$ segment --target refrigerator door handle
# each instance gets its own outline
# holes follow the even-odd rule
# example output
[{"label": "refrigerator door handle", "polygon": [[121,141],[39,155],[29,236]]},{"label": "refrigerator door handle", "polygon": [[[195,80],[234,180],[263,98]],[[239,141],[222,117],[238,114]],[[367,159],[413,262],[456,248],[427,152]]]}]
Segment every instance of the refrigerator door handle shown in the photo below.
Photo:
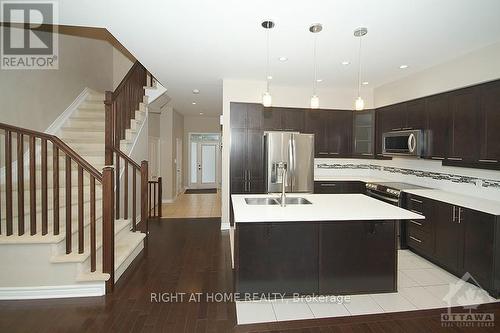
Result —
[{"label": "refrigerator door handle", "polygon": [[294,163],[294,135],[292,134],[289,141],[289,156],[287,178],[291,181],[287,184],[289,187],[290,192],[293,192],[293,178],[295,166]]}]

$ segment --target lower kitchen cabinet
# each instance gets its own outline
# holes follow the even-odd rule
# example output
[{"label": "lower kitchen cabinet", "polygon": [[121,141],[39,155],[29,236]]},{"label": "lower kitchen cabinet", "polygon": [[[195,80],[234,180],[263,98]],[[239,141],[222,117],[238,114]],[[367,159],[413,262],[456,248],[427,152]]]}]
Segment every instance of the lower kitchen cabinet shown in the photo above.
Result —
[{"label": "lower kitchen cabinet", "polygon": [[[494,271],[495,247],[495,231],[496,217],[485,213],[461,208],[460,219],[462,225],[464,238],[463,241],[463,259],[461,263],[463,272],[468,272],[484,289],[489,290],[494,289],[494,279],[495,275]],[[497,284],[496,289],[500,287]]]},{"label": "lower kitchen cabinet", "polygon": [[318,228],[317,224],[285,222],[277,223],[242,223],[237,226],[235,235],[238,252],[235,256],[236,260],[235,265],[237,269],[237,285],[236,290],[241,293],[285,293],[290,295],[294,293],[307,294],[317,293],[318,289]]},{"label": "lower kitchen cabinet", "polygon": [[488,291],[493,297],[498,297],[500,292],[500,268],[496,268],[500,263],[500,222],[497,216],[422,197],[406,194],[405,203],[405,208],[424,215],[426,219],[413,222],[411,220],[406,222],[407,246],[416,253],[425,257],[460,278],[467,273],[484,289]]},{"label": "lower kitchen cabinet", "polygon": [[368,221],[345,221],[347,222],[320,223],[320,245],[319,290],[320,294],[353,293],[378,292],[396,291],[396,286],[395,276],[390,273],[396,271],[395,230],[395,221],[382,221],[378,222]]},{"label": "lower kitchen cabinet", "polygon": [[321,194],[342,194],[355,193],[364,194],[366,189],[365,187],[365,183],[360,181],[314,181],[314,193]]}]

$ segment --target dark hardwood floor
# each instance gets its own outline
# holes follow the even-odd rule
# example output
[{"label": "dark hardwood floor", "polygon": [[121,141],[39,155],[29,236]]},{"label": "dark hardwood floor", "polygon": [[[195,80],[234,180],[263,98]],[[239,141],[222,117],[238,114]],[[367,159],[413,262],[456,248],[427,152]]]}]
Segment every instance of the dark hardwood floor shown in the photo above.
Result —
[{"label": "dark hardwood floor", "polygon": [[[233,288],[229,242],[229,233],[220,233],[220,219],[201,219],[179,220],[169,219],[168,222],[154,220],[150,222],[150,234],[147,257],[143,255],[138,257],[132,266],[120,280],[112,295],[102,297],[65,299],[17,301],[0,301],[0,332],[170,332],[349,332],[499,332],[500,326],[498,319],[494,328],[441,328],[440,315],[444,310],[417,311],[402,313],[274,323],[236,326],[235,304],[231,302],[222,303],[208,302],[151,302],[151,292],[162,293],[184,292],[193,293],[231,292]],[[494,312],[496,317],[500,319],[500,305],[481,306],[479,311]]]}]

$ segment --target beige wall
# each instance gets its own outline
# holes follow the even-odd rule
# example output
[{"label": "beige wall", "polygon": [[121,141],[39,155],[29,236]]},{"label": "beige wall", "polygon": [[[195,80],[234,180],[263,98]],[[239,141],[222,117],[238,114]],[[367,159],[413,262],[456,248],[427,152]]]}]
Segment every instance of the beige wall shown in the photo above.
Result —
[{"label": "beige wall", "polygon": [[112,51],[113,73],[113,90],[115,90],[129,70],[132,67],[133,63],[130,59],[119,50],[114,47]]},{"label": "beige wall", "polygon": [[[163,180],[163,196],[162,200],[169,202],[175,200],[176,194],[176,149],[176,139],[183,139],[184,131],[184,117],[171,107],[163,107],[159,116],[151,117],[150,128],[152,131],[149,135],[154,136],[159,133],[160,143],[160,174]],[[156,120],[159,124],[159,127],[151,122]]]},{"label": "beige wall", "polygon": [[427,69],[399,80],[375,88],[374,94],[375,106],[378,107],[430,95],[480,83],[493,80],[500,78],[500,42],[472,52],[454,59],[450,61]]},{"label": "beige wall", "polygon": [[106,41],[82,37],[59,34],[59,70],[0,70],[0,121],[10,124],[41,131],[46,130],[51,124],[73,101],[86,87],[102,92],[113,88],[113,62],[112,53],[113,47]]},{"label": "beige wall", "polygon": [[[184,128],[183,151],[183,172],[184,186],[189,186],[189,133],[221,133],[220,126],[220,121],[219,117],[197,116],[184,116]],[[221,179],[221,154],[219,154],[218,169],[218,173],[217,177],[219,184]]]}]

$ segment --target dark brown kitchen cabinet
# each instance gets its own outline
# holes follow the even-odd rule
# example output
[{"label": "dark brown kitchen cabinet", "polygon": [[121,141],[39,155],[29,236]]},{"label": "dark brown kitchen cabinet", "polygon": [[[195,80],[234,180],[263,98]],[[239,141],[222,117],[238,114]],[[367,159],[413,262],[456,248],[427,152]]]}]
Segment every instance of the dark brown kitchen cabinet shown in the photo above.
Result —
[{"label": "dark brown kitchen cabinet", "polygon": [[231,102],[230,105],[230,128],[239,128],[260,129],[262,126],[262,105],[254,103],[235,103]]},{"label": "dark brown kitchen cabinet", "polygon": [[480,148],[479,122],[480,96],[478,87],[472,87],[463,89],[450,93],[450,101],[451,133],[451,141],[450,152],[448,158],[449,160],[470,161],[477,161],[479,156]]},{"label": "dark brown kitchen cabinet", "polygon": [[315,134],[315,157],[323,158],[330,157],[341,157],[350,156],[352,149],[352,129],[353,115],[352,111],[330,110],[311,110],[306,112],[305,119],[305,133]]},{"label": "dark brown kitchen cabinet", "polygon": [[448,155],[450,139],[450,127],[449,104],[449,94],[442,94],[426,98],[426,105],[428,120],[427,136],[426,157],[433,159],[440,160],[445,159]]},{"label": "dark brown kitchen cabinet", "polygon": [[259,130],[235,128],[231,130],[231,161],[230,165],[231,185],[231,193],[235,194],[240,193],[262,193],[264,190],[264,172],[263,149],[263,132]]},{"label": "dark brown kitchen cabinet", "polygon": [[495,242],[495,216],[469,209],[460,208],[459,215],[464,237],[463,242],[463,259],[461,263],[461,272],[467,272],[479,283],[481,287],[487,290],[491,290],[494,285],[493,278],[494,274]]},{"label": "dark brown kitchen cabinet", "polygon": [[376,109],[375,115],[376,119],[376,151],[375,149],[377,155],[382,155],[382,149],[383,145],[382,138],[384,133],[386,132],[402,130],[404,121],[405,114],[403,108],[400,104],[396,104]]},{"label": "dark brown kitchen cabinet", "polygon": [[434,214],[433,218],[435,222],[435,251],[434,256],[436,261],[455,274],[461,275],[459,260],[462,253],[462,237],[463,233],[459,219],[459,207],[449,204],[437,201],[435,201]]},{"label": "dark brown kitchen cabinet", "polygon": [[[373,292],[396,291],[396,281],[390,273],[396,269],[395,230],[395,221],[382,221],[378,222],[372,221],[341,221],[334,223],[320,223],[320,243],[319,254],[320,258],[319,277],[319,294],[334,294],[339,292],[352,293],[362,293],[369,290]],[[347,262],[347,265],[341,265],[340,262]]]},{"label": "dark brown kitchen cabinet", "polygon": [[406,117],[404,125],[402,130],[409,130],[413,129],[418,130],[425,130],[427,127],[427,117],[426,102],[424,98],[415,100],[406,103]]},{"label": "dark brown kitchen cabinet", "polygon": [[363,194],[366,192],[365,183],[360,181],[314,181],[314,194],[347,194],[352,193]]},{"label": "dark brown kitchen cabinet", "polygon": [[236,229],[235,237],[238,251],[235,255],[235,268],[237,276],[236,291],[240,293],[285,293],[289,295],[294,293],[305,294],[318,293],[318,226],[313,223],[279,222],[277,223],[239,223]]},{"label": "dark brown kitchen cabinet", "polygon": [[480,155],[480,163],[498,164],[500,160],[500,80],[483,85],[481,88],[481,97],[480,128],[481,138],[480,142],[481,146]]},{"label": "dark brown kitchen cabinet", "polygon": [[305,113],[303,109],[291,108],[281,108],[282,124],[282,130],[287,131],[291,131],[304,132]]},{"label": "dark brown kitchen cabinet", "polygon": [[280,108],[266,107],[264,109],[263,107],[262,120],[262,129],[266,131],[277,131],[282,130],[282,114]]},{"label": "dark brown kitchen cabinet", "polygon": [[405,194],[403,198],[404,207],[409,210],[418,214],[425,216],[425,219],[406,220],[401,225],[401,232],[400,230],[402,248],[410,247],[416,252],[425,256],[433,256],[435,249],[434,229],[435,227],[435,201],[411,194]]}]

